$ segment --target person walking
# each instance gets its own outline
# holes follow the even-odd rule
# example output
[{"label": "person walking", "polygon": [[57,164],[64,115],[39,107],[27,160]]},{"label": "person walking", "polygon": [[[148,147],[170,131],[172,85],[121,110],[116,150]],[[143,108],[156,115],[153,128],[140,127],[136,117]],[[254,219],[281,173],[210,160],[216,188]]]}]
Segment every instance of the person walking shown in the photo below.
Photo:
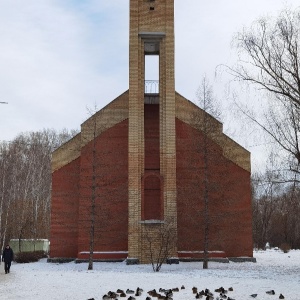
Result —
[{"label": "person walking", "polygon": [[11,263],[14,257],[14,255],[13,251],[9,245],[6,245],[5,249],[3,250],[2,259],[2,260],[4,263],[5,274],[9,273],[10,271]]}]

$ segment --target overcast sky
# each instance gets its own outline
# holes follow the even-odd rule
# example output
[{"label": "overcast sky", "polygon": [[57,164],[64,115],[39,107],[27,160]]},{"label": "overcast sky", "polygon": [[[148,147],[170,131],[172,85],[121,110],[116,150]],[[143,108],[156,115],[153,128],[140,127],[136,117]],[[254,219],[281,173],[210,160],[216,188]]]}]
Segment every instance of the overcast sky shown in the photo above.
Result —
[{"label": "overcast sky", "polygon": [[[87,108],[96,106],[100,109],[128,88],[128,60],[129,0],[0,0],[0,101],[9,103],[0,105],[0,140],[11,140],[20,132],[40,130],[44,128],[67,129],[79,129],[81,124],[88,116]],[[184,96],[193,101],[196,99],[196,91],[204,74],[210,78],[211,83],[217,86],[218,95],[222,95],[222,86],[226,84],[227,78],[219,78],[214,82],[216,65],[232,63],[236,55],[230,45],[234,33],[249,25],[260,16],[277,14],[285,5],[294,8],[300,5],[299,0],[243,0],[212,0],[208,1],[194,0],[175,0],[175,68],[176,90]],[[233,136],[251,152],[253,146]],[[225,96],[221,103],[226,107]]]}]

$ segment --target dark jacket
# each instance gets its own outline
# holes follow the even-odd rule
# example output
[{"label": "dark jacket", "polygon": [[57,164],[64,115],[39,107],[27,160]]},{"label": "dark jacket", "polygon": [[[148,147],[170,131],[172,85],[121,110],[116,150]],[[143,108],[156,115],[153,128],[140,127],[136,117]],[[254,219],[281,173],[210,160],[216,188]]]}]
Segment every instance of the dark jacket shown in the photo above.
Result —
[{"label": "dark jacket", "polygon": [[13,260],[14,256],[13,250],[9,247],[10,248],[6,248],[3,250],[2,261],[7,262],[11,262]]}]

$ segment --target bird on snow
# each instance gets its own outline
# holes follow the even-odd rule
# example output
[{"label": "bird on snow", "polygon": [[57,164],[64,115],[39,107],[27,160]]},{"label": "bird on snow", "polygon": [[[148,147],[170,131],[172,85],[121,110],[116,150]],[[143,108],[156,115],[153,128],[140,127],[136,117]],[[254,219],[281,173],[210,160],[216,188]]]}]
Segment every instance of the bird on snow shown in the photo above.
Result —
[{"label": "bird on snow", "polygon": [[127,299],[130,300],[135,300],[137,299],[131,296]]},{"label": "bird on snow", "polygon": [[120,293],[124,293],[124,291],[120,289],[117,289],[117,293],[122,294]]},{"label": "bird on snow", "polygon": [[155,289],[148,291],[148,294],[152,297],[158,297],[158,294]]},{"label": "bird on snow", "polygon": [[198,287],[193,287],[192,290],[193,294],[197,294],[198,289],[196,288]]},{"label": "bird on snow", "polygon": [[105,300],[110,300],[110,297],[106,294],[104,295],[103,295],[102,299]]},{"label": "bird on snow", "polygon": [[109,299],[115,299],[119,296],[114,292],[110,291],[106,294],[109,296]]},{"label": "bird on snow", "polygon": [[223,287],[219,287],[221,288],[215,289],[215,292],[221,293],[225,293],[225,290],[227,292]]},{"label": "bird on snow", "polygon": [[281,294],[280,293],[279,299],[285,299],[285,297]]},{"label": "bird on snow", "polygon": [[126,294],[134,294],[134,291],[129,289],[127,289],[126,292]]},{"label": "bird on snow", "polygon": [[233,291],[233,288],[231,287],[227,289],[230,291]]},{"label": "bird on snow", "polygon": [[270,295],[275,295],[275,291],[274,290],[270,290],[270,291],[265,292]]},{"label": "bird on snow", "polygon": [[121,294],[120,292],[120,297],[126,297],[126,295],[123,291]]},{"label": "bird on snow", "polygon": [[183,285],[182,284],[181,289],[185,289],[185,286]]},{"label": "bird on snow", "polygon": [[252,296],[250,297],[256,298],[258,294],[253,294],[249,296]]},{"label": "bird on snow", "polygon": [[137,289],[135,295],[136,296],[141,296],[142,292],[142,290],[138,288]]},{"label": "bird on snow", "polygon": [[211,293],[209,289],[205,289],[205,295],[211,297],[213,297],[213,294]]}]

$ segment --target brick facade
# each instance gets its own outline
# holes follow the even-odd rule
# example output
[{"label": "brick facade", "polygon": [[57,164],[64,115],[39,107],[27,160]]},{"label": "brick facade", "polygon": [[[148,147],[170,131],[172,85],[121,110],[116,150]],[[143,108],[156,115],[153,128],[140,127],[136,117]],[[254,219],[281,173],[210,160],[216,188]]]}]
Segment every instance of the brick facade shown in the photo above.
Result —
[{"label": "brick facade", "polygon": [[[82,124],[80,133],[53,153],[53,184],[51,234],[51,257],[72,258],[84,259],[88,257],[89,245],[89,233],[91,221],[91,198],[93,182],[95,188],[96,202],[94,259],[129,259],[145,263],[150,262],[149,239],[154,254],[159,251],[161,230],[169,230],[172,234],[173,243],[169,256],[175,258],[202,258],[203,242],[203,168],[204,164],[203,147],[204,136],[201,118],[206,113],[191,102],[175,92],[174,65],[174,0],[130,0],[130,9],[129,90],[92,116]],[[208,153],[209,203],[209,244],[210,256],[252,256],[252,235],[250,191],[250,153],[222,133],[222,124],[208,115],[214,129],[207,136]],[[145,55],[159,55],[159,89],[155,95],[145,94]]]}]

